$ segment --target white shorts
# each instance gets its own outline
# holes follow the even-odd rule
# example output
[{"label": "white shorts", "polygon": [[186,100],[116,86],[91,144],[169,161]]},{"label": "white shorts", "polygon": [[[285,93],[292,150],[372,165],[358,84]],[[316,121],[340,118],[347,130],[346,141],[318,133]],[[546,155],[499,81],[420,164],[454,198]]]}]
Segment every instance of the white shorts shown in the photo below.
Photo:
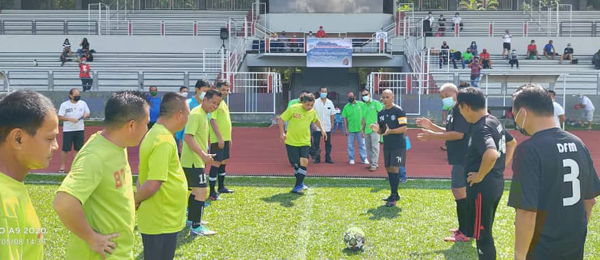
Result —
[{"label": "white shorts", "polygon": [[584,110],[584,119],[585,119],[589,122],[593,121],[594,117],[594,109],[590,109],[592,110]]}]

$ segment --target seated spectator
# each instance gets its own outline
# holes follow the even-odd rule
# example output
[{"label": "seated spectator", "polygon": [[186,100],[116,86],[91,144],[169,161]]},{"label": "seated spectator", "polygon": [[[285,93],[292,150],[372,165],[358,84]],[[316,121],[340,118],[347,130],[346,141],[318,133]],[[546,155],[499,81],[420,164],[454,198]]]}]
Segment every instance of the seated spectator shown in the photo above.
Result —
[{"label": "seated spectator", "polygon": [[[555,49],[553,45],[553,41],[551,40],[550,39],[549,43],[544,46],[544,56],[548,59],[550,59],[554,60],[556,53]],[[551,55],[551,58],[550,57]]]},{"label": "seated spectator", "polygon": [[90,49],[90,45],[87,39],[88,38],[83,38],[82,42],[78,45],[82,48],[77,50],[78,56],[78,58],[84,57],[85,55],[87,59],[87,55]]},{"label": "seated spectator", "polygon": [[463,27],[462,18],[460,17],[458,12],[456,12],[455,15],[456,16],[452,18],[453,22],[453,25],[452,30],[454,31],[456,27],[457,23],[459,26],[461,32],[463,29]]},{"label": "seated spectator", "polygon": [[595,69],[600,69],[600,50],[597,51],[599,52],[597,52],[593,55],[592,62],[592,63],[595,67]]},{"label": "seated spectator", "polygon": [[323,29],[323,26],[320,26],[318,32],[316,33],[316,37],[319,38],[324,38],[326,37],[326,33]]},{"label": "seated spectator", "polygon": [[511,68],[512,70],[515,64],[517,67],[517,69],[519,69],[519,65],[517,56],[516,49],[513,49],[511,53],[510,54],[510,58],[509,63],[511,66]]},{"label": "seated spectator", "polygon": [[298,39],[295,37],[297,37],[295,33],[294,33],[291,39],[289,39],[289,46],[291,50],[291,52],[295,52],[297,51],[301,52],[303,51],[299,49]]},{"label": "seated spectator", "polygon": [[565,47],[564,52],[562,56],[561,55],[560,63],[561,65],[563,60],[569,60],[571,64],[573,60],[574,49],[571,47],[571,43],[568,43],[566,49]]},{"label": "seated spectator", "polygon": [[530,44],[530,45],[527,46],[527,56],[526,54],[527,59],[533,59],[535,55],[535,57],[539,60],[540,59],[538,53],[537,49],[537,45],[535,44],[535,40],[532,40]]},{"label": "seated spectator", "polygon": [[445,35],[446,26],[445,21],[446,23],[446,18],[444,18],[443,14],[441,14],[439,19],[438,20],[438,37],[444,37]]},{"label": "seated spectator", "polygon": [[480,55],[480,58],[482,63],[483,69],[492,69],[492,62],[490,57],[490,53],[487,52],[487,48],[486,50],[485,47]]},{"label": "seated spectator", "polygon": [[473,59],[474,55],[472,53],[470,48],[467,48],[467,52],[463,53],[462,58],[462,68],[465,69],[466,65],[471,63]]},{"label": "seated spectator", "polygon": [[473,56],[477,57],[478,55],[478,51],[476,41],[472,41],[470,46],[469,47],[471,50],[471,54],[472,52]]},{"label": "seated spectator", "polygon": [[64,47],[62,48],[68,50],[68,56],[72,55],[71,54],[71,45],[68,38],[66,40],[65,38],[65,42],[64,40],[62,47]]},{"label": "seated spectator", "polygon": [[314,35],[312,31],[309,31],[308,36],[307,34],[307,38],[311,38],[315,36]]},{"label": "seated spectator", "polygon": [[461,61],[462,59],[462,53],[460,51],[456,51],[452,50],[450,51],[451,53],[450,58],[454,69],[457,69],[456,61]]},{"label": "seated spectator", "polygon": [[71,46],[68,39],[65,39],[65,40],[63,43],[60,57],[61,65],[62,66],[64,66],[64,64],[67,60],[67,56],[68,58],[71,54]]}]

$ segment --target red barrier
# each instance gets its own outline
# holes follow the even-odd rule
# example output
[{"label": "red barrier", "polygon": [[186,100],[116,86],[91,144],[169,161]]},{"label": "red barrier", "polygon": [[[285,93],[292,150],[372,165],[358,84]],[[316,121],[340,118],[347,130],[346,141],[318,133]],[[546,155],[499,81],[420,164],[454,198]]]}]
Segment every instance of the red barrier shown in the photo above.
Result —
[{"label": "red barrier", "polygon": [[163,21],[161,21],[161,35],[164,36],[165,34],[165,22]]},{"label": "red barrier", "polygon": [[128,23],[128,35],[131,36],[133,35],[132,22],[132,20],[129,20]]}]

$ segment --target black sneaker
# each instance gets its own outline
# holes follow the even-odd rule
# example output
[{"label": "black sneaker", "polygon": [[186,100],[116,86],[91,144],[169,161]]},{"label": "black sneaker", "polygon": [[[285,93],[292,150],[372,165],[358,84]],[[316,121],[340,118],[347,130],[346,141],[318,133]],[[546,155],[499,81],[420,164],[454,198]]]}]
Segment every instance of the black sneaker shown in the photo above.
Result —
[{"label": "black sneaker", "polygon": [[395,201],[400,200],[400,196],[394,197],[391,195],[386,198],[381,199],[384,201],[390,201],[390,199],[393,199]]},{"label": "black sneaker", "polygon": [[220,189],[219,188],[218,193],[234,193],[234,190],[226,189],[228,188],[222,188],[224,189]]},{"label": "black sneaker", "polygon": [[320,158],[318,158],[314,160],[314,163],[317,164],[321,163],[321,162]]},{"label": "black sneaker", "polygon": [[330,159],[327,159],[326,158],[325,163],[331,164],[335,163]]},{"label": "black sneaker", "polygon": [[387,207],[392,207],[396,206],[396,200],[388,200],[385,205]]}]

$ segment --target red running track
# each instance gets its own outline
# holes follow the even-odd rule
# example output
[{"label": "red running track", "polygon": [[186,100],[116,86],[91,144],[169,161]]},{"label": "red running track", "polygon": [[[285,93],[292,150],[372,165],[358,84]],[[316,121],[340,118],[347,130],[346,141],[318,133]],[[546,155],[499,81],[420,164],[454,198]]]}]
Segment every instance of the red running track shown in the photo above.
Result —
[{"label": "red running track", "polygon": [[[278,139],[278,127],[269,128],[234,128],[233,135],[233,142],[230,161],[227,167],[227,172],[232,175],[257,175],[292,176],[292,168],[288,162],[285,147]],[[409,129],[408,134],[410,138],[412,148],[407,152],[407,174],[409,178],[450,178],[450,168],[446,160],[446,152],[441,150],[442,141],[436,141],[422,142],[417,140],[416,136],[420,129]],[[386,177],[387,175],[384,169],[382,154],[380,154],[380,169],[375,172],[369,172],[363,164],[348,165],[347,138],[338,132],[332,135],[332,158],[335,164],[315,164],[311,161],[308,168],[309,176],[378,177]],[[582,139],[590,150],[592,157],[596,163],[595,168],[600,174],[600,139],[597,132],[579,131],[572,132]],[[129,148],[129,158],[133,173],[138,171],[138,147]],[[35,172],[58,172],[60,165],[60,151],[56,151],[50,165],[47,169]],[[88,127],[85,132],[87,138],[92,134],[100,130],[100,127]],[[510,131],[520,143],[528,138],[515,131]],[[506,169],[505,174],[507,178],[512,178],[512,169]],[[67,165],[67,172],[73,156],[71,152]],[[355,159],[360,162],[357,148]],[[62,144],[62,134],[59,138],[59,145]],[[324,144],[321,144],[321,148],[324,154]]]}]

